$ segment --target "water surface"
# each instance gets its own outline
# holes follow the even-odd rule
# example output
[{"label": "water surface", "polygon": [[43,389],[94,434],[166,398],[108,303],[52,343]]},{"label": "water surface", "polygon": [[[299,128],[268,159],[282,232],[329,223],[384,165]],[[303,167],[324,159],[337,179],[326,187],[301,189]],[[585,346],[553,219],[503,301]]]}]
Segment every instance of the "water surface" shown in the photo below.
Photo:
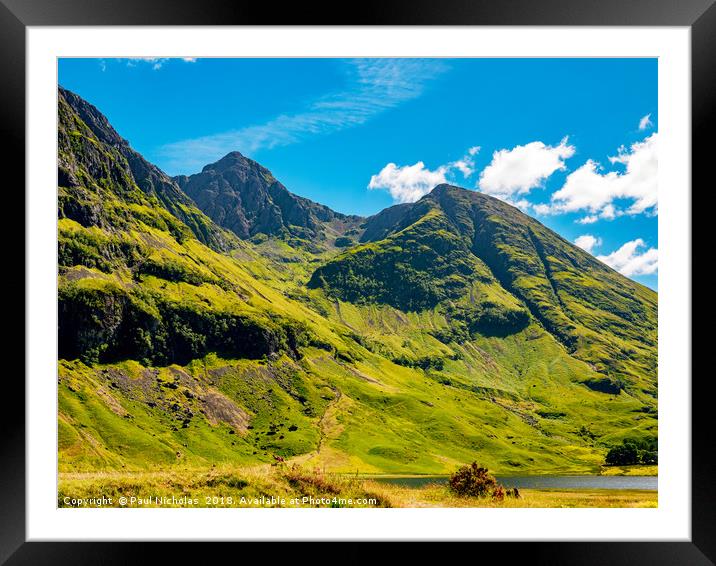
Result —
[{"label": "water surface", "polygon": [[[561,476],[551,475],[532,475],[530,476],[496,476],[497,480],[506,488],[512,487],[534,489],[587,489],[634,490],[658,490],[658,476],[608,476],[586,475]],[[408,487],[417,488],[430,484],[444,484],[448,481],[448,476],[415,476],[411,477],[376,477],[370,478],[380,482]]]}]

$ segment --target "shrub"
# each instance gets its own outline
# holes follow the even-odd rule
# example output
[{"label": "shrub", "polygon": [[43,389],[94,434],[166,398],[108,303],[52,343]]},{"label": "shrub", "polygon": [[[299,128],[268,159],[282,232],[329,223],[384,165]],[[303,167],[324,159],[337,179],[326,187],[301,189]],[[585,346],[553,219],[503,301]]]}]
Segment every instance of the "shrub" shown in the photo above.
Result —
[{"label": "shrub", "polygon": [[638,453],[637,449],[633,444],[624,444],[613,447],[607,453],[605,460],[606,463],[612,465],[629,465],[638,463]]},{"label": "shrub", "polygon": [[658,451],[644,451],[640,453],[640,459],[641,463],[646,464],[654,464],[652,465],[658,464]]},{"label": "shrub", "polygon": [[428,371],[426,370],[434,369],[440,371],[444,370],[444,358],[437,356],[425,356],[414,359],[406,358],[408,357],[402,355],[392,359],[393,363],[406,367],[418,368]]},{"label": "shrub", "polygon": [[658,464],[658,440],[654,437],[650,437],[645,439],[625,439],[622,444],[612,447],[608,452],[605,459],[606,464],[611,465],[655,464]]},{"label": "shrub", "polygon": [[505,497],[506,493],[504,488],[502,485],[498,484],[492,493],[492,498],[498,501],[503,501]]},{"label": "shrub", "polygon": [[149,258],[139,265],[134,277],[139,278],[140,275],[149,275],[173,282],[183,282],[198,286],[205,282],[210,283],[216,283],[216,278],[201,273],[176,260],[158,260]]},{"label": "shrub", "polygon": [[618,395],[623,388],[623,382],[619,380],[608,377],[597,377],[584,380],[582,383],[591,389],[600,392],[614,395]]},{"label": "shrub", "polygon": [[449,479],[449,489],[458,496],[479,497],[493,496],[498,499],[503,499],[505,494],[504,489],[488,471],[486,468],[480,467],[475,461],[470,465],[464,466],[457,470]]}]

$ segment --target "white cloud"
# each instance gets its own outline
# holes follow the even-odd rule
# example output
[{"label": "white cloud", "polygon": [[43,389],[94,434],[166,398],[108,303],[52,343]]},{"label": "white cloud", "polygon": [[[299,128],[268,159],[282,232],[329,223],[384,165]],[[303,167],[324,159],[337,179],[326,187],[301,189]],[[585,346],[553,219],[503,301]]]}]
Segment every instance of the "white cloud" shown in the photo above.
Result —
[{"label": "white cloud", "polygon": [[527,213],[529,212],[530,208],[533,208],[533,206],[530,202],[525,199],[521,199],[517,201],[506,201],[510,204],[521,210],[522,212]]},{"label": "white cloud", "polygon": [[540,141],[531,142],[525,145],[519,145],[510,150],[504,149],[494,152],[491,163],[482,171],[478,184],[479,188],[485,193],[505,199],[508,199],[514,195],[527,193],[532,189],[541,185],[554,171],[566,169],[564,160],[573,156],[575,151],[574,147],[568,144],[568,139],[564,138],[559,145],[549,146]]},{"label": "white cloud", "polygon": [[643,131],[644,130],[653,126],[653,123],[650,118],[652,114],[647,114],[640,119],[639,126],[639,130]]},{"label": "white cloud", "polygon": [[[127,57],[113,59],[117,62],[123,63],[130,67],[136,67],[138,64],[143,63],[150,65],[154,71],[162,68],[165,63],[172,60],[181,61],[189,63],[193,63],[197,61],[197,58],[191,57]],[[99,59],[100,67],[103,72],[106,71],[106,59]]]},{"label": "white cloud", "polygon": [[377,174],[372,176],[368,185],[368,189],[375,190],[380,189],[387,190],[391,195],[394,201],[401,203],[417,201],[423,196],[431,191],[436,185],[449,182],[449,177],[456,169],[466,178],[475,173],[474,157],[480,150],[480,146],[473,146],[467,150],[466,154],[460,159],[440,166],[434,170],[427,169],[423,161],[419,161],[413,165],[399,166],[393,162],[389,163]]},{"label": "white cloud", "polygon": [[[619,148],[618,156],[608,158],[612,164],[624,165],[624,172],[615,171],[603,172],[601,165],[591,159],[568,176],[563,187],[552,195],[552,213],[588,211],[589,215],[582,219],[583,224],[593,222],[595,217],[611,219],[624,214],[657,213],[658,204],[657,193],[658,161],[658,134],[654,133],[642,141],[634,143],[629,149],[623,147]],[[626,208],[618,208],[618,200],[628,200]]]},{"label": "white cloud", "polygon": [[575,239],[574,243],[579,247],[589,253],[592,253],[593,249],[601,245],[602,241],[601,239],[590,234],[582,235]]},{"label": "white cloud", "polygon": [[136,57],[134,58],[127,58],[126,60],[128,66],[135,66],[137,62],[150,64],[153,70],[159,70],[170,58],[150,57]]},{"label": "white cloud", "polygon": [[[595,215],[588,215],[584,217],[577,220],[576,221],[577,223],[586,225],[587,224],[592,224],[598,221],[599,220],[599,216]],[[551,207],[547,206],[547,210]]]},{"label": "white cloud", "polygon": [[406,165],[400,168],[394,163],[388,163],[378,174],[371,177],[368,189],[386,189],[395,202],[414,202],[424,195],[430,192],[437,185],[447,182],[445,175],[446,167],[439,167],[434,171],[429,170],[421,160],[414,165]]},{"label": "white cloud", "polygon": [[466,160],[459,160],[451,164],[456,168],[463,174],[466,178],[470,176],[474,173],[474,164]]},{"label": "white cloud", "polygon": [[537,204],[532,206],[532,208],[535,212],[536,214],[541,215],[545,215],[550,214],[551,210],[551,207],[547,204],[540,203],[542,204]]},{"label": "white cloud", "polygon": [[368,187],[370,189],[386,189],[395,201],[401,203],[416,201],[429,192],[437,185],[447,182],[446,175],[447,169],[444,165],[433,171],[425,167],[424,162],[420,161],[411,166],[398,166],[394,163],[388,163],[378,174],[371,177]]},{"label": "white cloud", "polygon": [[613,204],[608,204],[603,207],[599,217],[608,220],[613,220],[617,216],[617,212]]},{"label": "white cloud", "polygon": [[181,172],[190,173],[234,150],[251,155],[260,150],[293,144],[311,136],[327,134],[365,123],[375,116],[402,103],[420,96],[429,82],[446,69],[445,64],[438,60],[408,59],[356,59],[346,62],[345,67],[348,85],[345,89],[330,93],[308,104],[305,110],[292,114],[281,114],[265,122],[207,136],[175,142],[161,147],[159,151],[162,166],[173,174]]},{"label": "white cloud", "polygon": [[470,177],[475,171],[474,157],[480,152],[480,146],[469,147],[466,153],[462,158],[447,165],[448,168],[454,168],[459,170],[465,178]]},{"label": "white cloud", "polygon": [[638,251],[646,246],[645,242],[640,238],[635,240],[627,242],[611,254],[596,257],[601,261],[626,276],[648,275],[658,272],[658,248],[650,248],[642,252]]}]

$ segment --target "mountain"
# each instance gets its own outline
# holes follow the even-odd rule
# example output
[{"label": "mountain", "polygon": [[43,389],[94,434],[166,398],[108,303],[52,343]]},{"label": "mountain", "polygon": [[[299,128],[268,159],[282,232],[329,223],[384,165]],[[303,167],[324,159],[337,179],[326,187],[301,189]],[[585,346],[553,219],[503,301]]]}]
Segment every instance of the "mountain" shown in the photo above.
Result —
[{"label": "mountain", "polygon": [[473,191],[441,184],[417,203],[394,206],[368,219],[344,216],[290,193],[262,166],[234,152],[191,177],[172,179],[135,152],[98,110],[74,94],[60,88],[58,112],[58,438],[60,471],[208,469],[219,462],[239,466],[273,462],[275,457],[341,472],[446,473],[474,459],[498,473],[593,473],[599,470],[609,449],[627,439],[653,443],[657,435],[656,293],[623,277],[510,205]]},{"label": "mountain", "polygon": [[321,287],[342,300],[386,303],[403,310],[420,310],[441,305],[469,329],[481,332],[508,333],[518,331],[527,324],[528,313],[577,357],[591,363],[604,377],[585,381],[591,387],[613,393],[627,387],[636,395],[656,396],[656,381],[646,376],[655,376],[657,366],[657,296],[655,292],[623,276],[517,209],[500,200],[477,192],[443,184],[414,204],[392,207],[369,219],[359,245],[333,259],[315,271],[309,282],[310,287]]},{"label": "mountain", "polygon": [[360,221],[359,217],[344,215],[333,211],[329,208],[293,194],[274,178],[269,170],[235,150],[215,163],[206,165],[201,172],[190,176],[175,176],[175,181],[196,203],[200,209],[221,226],[230,230],[241,238],[247,239],[258,234],[278,236],[315,243],[323,242],[332,235],[335,240],[336,233],[341,234],[350,226]]},{"label": "mountain", "polygon": [[[74,94],[60,88],[58,112],[58,261],[60,270],[59,303],[59,357],[98,362],[131,358],[152,363],[187,362],[212,350],[235,356],[260,356],[290,349],[299,327],[275,313],[269,314],[212,308],[217,293],[199,302],[189,299],[182,286],[198,287],[209,283],[241,304],[249,299],[254,278],[246,272],[229,278],[219,264],[227,259],[216,252],[250,255],[250,251],[236,236],[213,223],[169,177],[134,151],[115,131],[98,110]],[[156,290],[155,280],[179,284],[174,295],[164,283]]]},{"label": "mountain", "polygon": [[[131,148],[96,108],[75,94],[60,87],[58,97],[58,137],[59,147],[58,162],[59,216],[73,219],[84,225],[98,225],[109,226],[116,223],[124,227],[122,215],[118,218],[113,214],[117,199],[131,200],[137,204],[159,204],[161,208],[182,222],[197,239],[215,249],[226,251],[234,246],[232,236],[209,222],[207,218],[181,190],[173,180]],[[138,188],[145,196],[136,195]]]}]

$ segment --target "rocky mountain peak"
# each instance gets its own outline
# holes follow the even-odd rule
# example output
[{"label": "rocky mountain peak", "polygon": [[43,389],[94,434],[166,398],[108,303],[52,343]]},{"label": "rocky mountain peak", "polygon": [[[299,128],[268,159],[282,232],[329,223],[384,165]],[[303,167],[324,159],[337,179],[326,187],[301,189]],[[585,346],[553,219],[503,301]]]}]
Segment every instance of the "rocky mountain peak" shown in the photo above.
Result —
[{"label": "rocky mountain peak", "polygon": [[216,222],[244,239],[260,234],[302,238],[312,241],[325,240],[328,225],[348,218],[325,206],[293,194],[273,176],[270,170],[237,151],[232,151],[216,162],[206,165],[200,173],[188,176],[179,176],[174,179],[185,192],[196,202],[200,209]]},{"label": "rocky mountain peak", "polygon": [[266,176],[271,176],[270,171],[255,161],[245,156],[238,151],[232,151],[227,154],[216,162],[205,165],[202,169],[202,173],[213,171],[217,173],[222,173],[228,170],[254,170]]}]

